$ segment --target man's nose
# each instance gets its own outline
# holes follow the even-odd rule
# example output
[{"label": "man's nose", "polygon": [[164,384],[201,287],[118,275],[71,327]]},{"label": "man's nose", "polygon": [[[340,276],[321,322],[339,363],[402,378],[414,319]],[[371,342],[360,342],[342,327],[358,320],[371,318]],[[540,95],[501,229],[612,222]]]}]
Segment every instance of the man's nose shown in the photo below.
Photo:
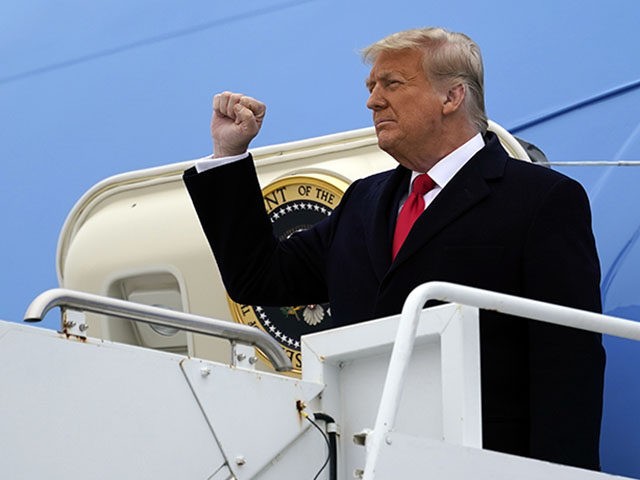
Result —
[{"label": "man's nose", "polygon": [[375,111],[385,107],[386,105],[386,101],[382,95],[381,95],[379,90],[376,85],[371,91],[366,104],[367,108]]}]

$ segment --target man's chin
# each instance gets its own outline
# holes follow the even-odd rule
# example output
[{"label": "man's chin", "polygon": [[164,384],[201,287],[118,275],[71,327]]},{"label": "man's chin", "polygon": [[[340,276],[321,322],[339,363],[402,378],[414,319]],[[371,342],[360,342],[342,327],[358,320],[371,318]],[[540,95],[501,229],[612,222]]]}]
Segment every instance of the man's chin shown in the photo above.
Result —
[{"label": "man's chin", "polygon": [[393,146],[395,142],[393,138],[385,132],[377,132],[378,145],[380,149],[390,154],[392,149],[393,151]]}]

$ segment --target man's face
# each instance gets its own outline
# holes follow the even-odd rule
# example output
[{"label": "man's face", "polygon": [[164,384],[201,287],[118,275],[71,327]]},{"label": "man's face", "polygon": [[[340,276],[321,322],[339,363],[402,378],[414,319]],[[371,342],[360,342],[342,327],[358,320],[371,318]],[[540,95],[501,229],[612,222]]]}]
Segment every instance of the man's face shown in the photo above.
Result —
[{"label": "man's face", "polygon": [[394,52],[383,52],[377,56],[366,83],[370,93],[366,106],[373,111],[373,120],[380,148],[394,157],[399,163],[412,170],[423,171],[426,166],[430,167],[443,156],[439,144],[442,138],[443,105],[446,100],[446,95],[437,91],[425,75],[423,67],[423,55],[421,51],[408,49]]}]

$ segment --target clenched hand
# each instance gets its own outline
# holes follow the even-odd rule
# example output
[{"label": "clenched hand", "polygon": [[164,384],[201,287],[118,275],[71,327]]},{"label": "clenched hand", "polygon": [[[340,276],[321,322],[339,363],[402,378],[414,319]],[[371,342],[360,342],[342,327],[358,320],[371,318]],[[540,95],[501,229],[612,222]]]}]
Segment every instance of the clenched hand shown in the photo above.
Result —
[{"label": "clenched hand", "polygon": [[236,93],[224,92],[215,95],[213,102],[213,114],[211,122],[211,133],[214,144],[214,158],[241,154],[247,151],[250,141],[259,133],[266,110],[265,104],[251,97]]}]

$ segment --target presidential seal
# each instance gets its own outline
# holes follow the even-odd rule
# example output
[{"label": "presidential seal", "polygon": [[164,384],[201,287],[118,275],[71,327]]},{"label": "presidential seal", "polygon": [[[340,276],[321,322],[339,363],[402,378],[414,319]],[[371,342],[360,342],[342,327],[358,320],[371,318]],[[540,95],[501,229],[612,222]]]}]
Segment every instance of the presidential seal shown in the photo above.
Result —
[{"label": "presidential seal", "polygon": [[[342,197],[348,184],[342,180],[326,174],[306,174],[288,177],[278,180],[264,188],[262,192],[266,210],[273,226],[274,234],[284,240],[299,231],[307,229],[317,222],[330,216]],[[237,304],[228,298],[232,315],[237,322],[260,328],[279,342],[291,360],[296,375],[302,371],[300,339],[302,335],[326,329],[332,326],[331,308],[330,304],[294,305],[287,305],[276,307]],[[264,356],[260,354],[261,359],[266,360]]]}]

